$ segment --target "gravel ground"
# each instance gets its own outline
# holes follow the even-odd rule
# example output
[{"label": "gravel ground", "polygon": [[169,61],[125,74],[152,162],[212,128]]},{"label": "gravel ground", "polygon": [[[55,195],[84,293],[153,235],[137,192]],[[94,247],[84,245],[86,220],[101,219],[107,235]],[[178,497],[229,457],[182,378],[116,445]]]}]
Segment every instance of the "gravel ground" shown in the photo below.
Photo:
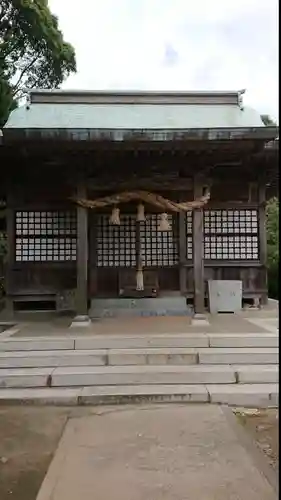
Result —
[{"label": "gravel ground", "polygon": [[278,410],[274,408],[270,409],[241,409],[234,411],[234,412],[244,427],[249,433],[258,446],[265,454],[270,464],[276,472],[278,471],[279,457],[278,421],[279,419]]}]

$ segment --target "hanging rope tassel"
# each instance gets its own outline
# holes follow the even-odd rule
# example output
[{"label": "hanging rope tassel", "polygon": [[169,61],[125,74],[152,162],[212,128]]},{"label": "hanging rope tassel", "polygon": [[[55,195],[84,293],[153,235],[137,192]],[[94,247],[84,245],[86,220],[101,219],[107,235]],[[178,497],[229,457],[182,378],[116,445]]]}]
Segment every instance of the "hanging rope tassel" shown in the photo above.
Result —
[{"label": "hanging rope tassel", "polygon": [[138,269],[136,273],[136,290],[141,291],[145,290],[144,289],[144,286],[143,273],[142,269]]},{"label": "hanging rope tassel", "polygon": [[168,214],[166,213],[161,213],[160,218],[160,220],[158,228],[159,231],[169,231],[171,230],[171,226],[168,219]]},{"label": "hanging rope tassel", "polygon": [[144,206],[141,202],[139,205],[138,203],[137,212],[137,216],[136,220],[139,222],[145,222],[146,220],[145,215]]},{"label": "hanging rope tassel", "polygon": [[120,209],[117,207],[113,207],[111,217],[110,215],[109,223],[113,225],[120,225]]}]

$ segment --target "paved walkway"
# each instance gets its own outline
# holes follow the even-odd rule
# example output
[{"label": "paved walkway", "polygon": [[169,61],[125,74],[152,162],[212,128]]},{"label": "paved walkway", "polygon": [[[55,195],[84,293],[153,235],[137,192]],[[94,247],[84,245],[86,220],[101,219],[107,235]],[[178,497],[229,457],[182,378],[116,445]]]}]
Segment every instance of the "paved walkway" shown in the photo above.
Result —
[{"label": "paved walkway", "polygon": [[263,328],[271,333],[277,333],[279,328],[279,319],[278,317],[260,318],[252,318],[252,317],[247,319],[247,321],[261,328]]},{"label": "paved walkway", "polygon": [[[207,333],[251,333],[276,332],[279,318],[278,305],[277,301],[269,300],[268,305],[259,310],[250,308],[243,309],[238,314],[219,314],[215,315],[207,314],[207,320],[201,325],[200,320],[196,326],[191,323],[191,317],[149,317],[117,318],[106,318],[93,321],[90,327],[78,328],[69,328],[74,316],[30,313],[19,314],[14,320],[15,325],[12,329],[1,334],[2,338],[13,336],[14,337],[67,336],[90,336],[98,334],[109,335],[117,334],[118,335],[160,334]],[[8,319],[3,312],[0,315],[0,322]]]},{"label": "paved walkway", "polygon": [[134,318],[103,319],[94,321],[90,327],[76,328],[68,328],[72,318],[63,317],[51,318],[45,321],[38,321],[29,319],[24,321],[19,321],[13,329],[13,337],[18,337],[61,336],[73,336],[82,335],[83,336],[100,334],[105,335],[120,334],[125,335],[152,334],[215,333],[262,333],[268,331],[267,324],[264,323],[270,319],[266,318],[261,318],[257,316],[246,318],[241,315],[228,314],[209,316],[209,324],[194,326],[190,324],[190,318],[176,317]]},{"label": "paved walkway", "polygon": [[225,500],[276,500],[277,496],[272,487],[256,464],[256,460],[250,451],[244,447],[235,430],[237,424],[233,424],[222,407],[201,405],[191,406],[178,406],[121,407],[97,409],[95,415],[71,419],[68,423],[54,458],[36,500]]}]

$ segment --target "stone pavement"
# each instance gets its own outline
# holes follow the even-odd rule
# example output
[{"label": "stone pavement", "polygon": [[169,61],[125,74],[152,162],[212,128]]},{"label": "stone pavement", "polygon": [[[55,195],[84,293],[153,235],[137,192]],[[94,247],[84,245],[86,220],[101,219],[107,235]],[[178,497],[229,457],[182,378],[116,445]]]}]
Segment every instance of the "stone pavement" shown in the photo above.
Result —
[{"label": "stone pavement", "polygon": [[240,439],[238,430],[239,424],[227,416],[227,410],[219,406],[194,405],[190,406],[151,406],[95,409],[95,414],[71,419],[67,425],[57,450],[36,500],[208,500],[275,500],[277,495],[273,486],[268,482],[266,473],[255,455],[247,445]]},{"label": "stone pavement", "polygon": [[[56,315],[52,313],[26,313],[16,314],[13,319],[14,327],[0,334],[1,338],[14,337],[35,337],[48,336],[52,337],[61,336],[70,336],[115,335],[127,335],[150,334],[217,333],[237,333],[245,334],[250,333],[277,332],[279,316],[279,302],[269,298],[269,303],[261,309],[246,308],[235,314],[217,314],[213,315],[206,313],[207,321],[197,321],[196,325],[192,324],[191,317],[177,317],[173,316],[153,317],[113,318],[103,318],[93,321],[89,327],[77,328],[69,328],[73,319],[73,315]],[[9,320],[4,310],[0,314],[0,323]]]},{"label": "stone pavement", "polygon": [[[12,337],[33,337],[47,336],[51,337],[60,336],[74,336],[82,335],[82,337],[96,335],[134,335],[145,334],[149,335],[153,334],[216,333],[262,333],[268,331],[267,323],[265,326],[264,319],[256,315],[252,318],[244,317],[239,314],[224,314],[222,315],[207,315],[208,321],[203,324],[193,325],[190,322],[190,318],[180,317],[126,318],[109,319],[107,318],[94,320],[90,326],[81,328],[77,327],[69,329],[72,317],[51,317],[45,320],[29,316],[22,315],[12,330]],[[7,336],[5,331],[1,336],[3,338]],[[267,317],[265,321],[270,321]],[[8,337],[10,335],[7,330]]]}]

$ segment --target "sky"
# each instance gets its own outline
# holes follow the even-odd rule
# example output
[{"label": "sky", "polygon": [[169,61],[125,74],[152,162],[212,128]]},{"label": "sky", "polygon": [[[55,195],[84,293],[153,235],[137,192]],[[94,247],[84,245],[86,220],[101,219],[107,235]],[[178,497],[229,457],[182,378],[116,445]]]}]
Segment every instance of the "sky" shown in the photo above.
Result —
[{"label": "sky", "polygon": [[75,47],[77,63],[77,73],[66,80],[61,88],[67,89],[108,90],[234,90],[246,89],[244,103],[278,120],[278,0],[78,0],[48,0],[51,11],[58,16],[60,28],[66,40]]}]

